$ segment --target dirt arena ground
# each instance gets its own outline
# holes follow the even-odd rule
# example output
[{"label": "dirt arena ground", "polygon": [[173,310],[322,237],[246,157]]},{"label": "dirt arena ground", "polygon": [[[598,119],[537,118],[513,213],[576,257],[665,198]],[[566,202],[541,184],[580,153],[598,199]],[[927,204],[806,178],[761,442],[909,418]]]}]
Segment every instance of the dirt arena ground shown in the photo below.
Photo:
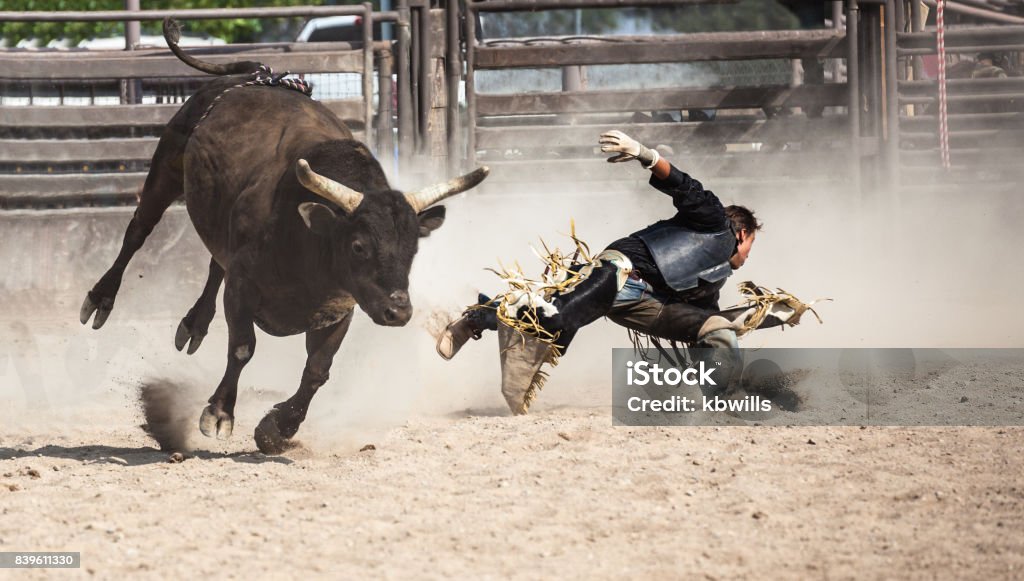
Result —
[{"label": "dirt arena ground", "polygon": [[[58,575],[165,578],[190,576],[240,578],[326,574],[349,577],[639,577],[868,579],[873,578],[1019,578],[1024,567],[1024,496],[1021,428],[793,428],[779,427],[611,428],[607,409],[559,408],[519,419],[472,412],[412,421],[366,442],[376,449],[299,450],[288,457],[265,457],[245,440],[173,464],[139,428],[100,428],[57,437],[6,427],[0,439],[0,546],[4,550],[81,550],[83,570]],[[21,571],[18,578],[56,577],[55,572]]]},{"label": "dirt arena ground", "polygon": [[[488,230],[499,197],[452,202],[447,225],[423,244],[412,275],[413,300],[421,314],[406,330],[386,330],[358,317],[298,437],[305,446],[279,458],[256,453],[251,432],[265,411],[294,391],[303,362],[302,340],[259,337],[255,357],[243,375],[235,433],[227,442],[204,439],[195,428],[200,409],[223,371],[225,327],[219,314],[201,350],[191,358],[173,350],[174,328],[201,288],[207,262],[181,211],[169,215],[130,268],[113,316],[99,333],[77,325],[80,298],[115,254],[128,213],[97,211],[73,219],[61,214],[5,217],[1,252],[5,298],[0,313],[0,550],[80,550],[83,566],[79,571],[20,571],[8,578],[338,577],[450,577],[891,579],[1021,578],[1024,567],[1024,429],[1017,427],[613,427],[610,409],[609,349],[628,346],[622,330],[602,321],[579,336],[528,417],[508,417],[499,394],[496,345],[481,340],[450,364],[437,359],[423,319],[436,308],[451,310],[496,283],[483,267],[515,259],[531,265],[529,247],[540,233],[555,242],[569,215],[595,248],[665,212],[654,200],[637,194],[623,202],[631,214],[580,216],[581,197],[558,197],[532,231],[466,246]],[[962,238],[928,234],[908,225],[897,237],[889,226],[920,220],[934,230],[950,205],[921,205],[875,222],[815,193],[775,205],[768,196],[750,201],[768,224],[742,277],[812,298],[836,298],[820,310],[826,323],[752,337],[751,347],[1022,347],[1024,332],[1016,305],[1024,273],[1008,266],[1004,248],[1019,246],[1019,204],[958,216],[958,228],[991,235]],[[175,464],[143,430],[138,386],[161,377],[181,387],[174,409],[193,451]],[[1022,405],[1019,373],[1003,392],[987,392],[984,375],[957,377],[928,392],[934,414],[969,395],[969,405]],[[881,231],[851,228],[840,244],[826,244],[837,224],[876,224]]]}]

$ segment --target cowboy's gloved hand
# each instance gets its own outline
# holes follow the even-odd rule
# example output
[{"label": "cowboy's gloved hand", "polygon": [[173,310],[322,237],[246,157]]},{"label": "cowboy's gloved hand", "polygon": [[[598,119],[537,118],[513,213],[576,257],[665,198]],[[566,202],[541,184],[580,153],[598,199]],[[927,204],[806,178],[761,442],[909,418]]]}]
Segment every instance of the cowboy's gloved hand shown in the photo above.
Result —
[{"label": "cowboy's gloved hand", "polygon": [[656,150],[650,149],[618,130],[612,130],[601,135],[599,141],[602,153],[618,153],[616,155],[606,160],[611,163],[616,163],[635,159],[639,160],[644,168],[650,169],[659,161],[660,156]]}]

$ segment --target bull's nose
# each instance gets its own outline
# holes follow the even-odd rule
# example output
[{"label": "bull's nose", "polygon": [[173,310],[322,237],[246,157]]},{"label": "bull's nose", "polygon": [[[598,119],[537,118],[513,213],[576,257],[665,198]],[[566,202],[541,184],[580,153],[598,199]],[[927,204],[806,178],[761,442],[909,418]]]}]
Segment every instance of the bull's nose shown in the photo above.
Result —
[{"label": "bull's nose", "polygon": [[391,326],[399,326],[404,325],[411,319],[412,309],[408,304],[404,307],[390,306],[384,310],[383,316],[385,324]]},{"label": "bull's nose", "polygon": [[409,297],[408,292],[404,290],[396,290],[388,295],[388,303],[381,313],[381,317],[384,325],[391,326],[403,326],[411,319],[412,313],[412,308]]},{"label": "bull's nose", "polygon": [[410,302],[408,292],[402,290],[398,290],[391,293],[388,298],[392,301],[392,306],[400,309],[409,307]]}]

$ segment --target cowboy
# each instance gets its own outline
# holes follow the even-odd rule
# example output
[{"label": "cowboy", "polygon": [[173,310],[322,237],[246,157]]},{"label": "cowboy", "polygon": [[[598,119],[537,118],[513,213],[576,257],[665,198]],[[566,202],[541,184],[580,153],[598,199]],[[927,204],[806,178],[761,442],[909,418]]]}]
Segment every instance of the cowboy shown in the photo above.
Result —
[{"label": "cowboy", "polygon": [[[571,284],[561,282],[555,290],[523,297],[523,290],[506,293],[494,301],[484,295],[441,333],[436,346],[441,358],[452,359],[471,337],[479,340],[484,330],[498,330],[502,349],[503,393],[515,413],[525,413],[532,395],[522,402],[523,393],[535,394],[541,363],[553,363],[565,352],[578,330],[603,316],[655,341],[662,339],[712,351],[738,361],[738,335],[750,330],[788,324],[795,325],[808,306],[797,301],[772,303],[755,316],[756,309],[741,307],[722,311],[718,305],[720,291],[729,276],[747,261],[761,224],[750,210],[741,206],[724,207],[716,196],[696,180],[664,159],[658,151],[643,144],[616,129],[600,135],[601,152],[615,154],[606,161],[615,163],[635,160],[651,172],[650,185],[671,198],[677,214],[616,241],[569,276]],[[536,336],[547,337],[547,342],[532,341],[521,332],[512,337],[508,325],[522,318],[522,304],[534,309],[529,319]]]},{"label": "cowboy", "polygon": [[[716,333],[714,327],[722,325],[719,320],[706,325],[719,311],[719,292],[728,277],[746,262],[761,225],[751,211],[741,206],[723,207],[718,198],[694,179],[671,164],[654,150],[616,130],[603,134],[599,141],[603,152],[617,154],[607,160],[614,163],[635,160],[651,171],[650,186],[671,197],[677,212],[673,217],[658,222],[610,244],[603,255],[620,255],[632,266],[622,287],[590,307],[584,319],[573,322],[580,327],[604,315],[623,326],[652,336],[694,344],[711,342],[736,346],[735,332],[730,330]],[[493,313],[490,309],[471,309],[446,328],[438,343],[438,354],[450,360],[470,338],[479,338],[483,331],[496,328]]]}]

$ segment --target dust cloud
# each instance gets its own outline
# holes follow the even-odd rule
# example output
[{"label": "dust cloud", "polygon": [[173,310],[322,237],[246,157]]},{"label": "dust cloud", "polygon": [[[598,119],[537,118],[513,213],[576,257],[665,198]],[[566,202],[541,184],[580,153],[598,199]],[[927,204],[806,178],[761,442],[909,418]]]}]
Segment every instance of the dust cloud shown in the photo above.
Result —
[{"label": "dust cloud", "polygon": [[158,378],[144,381],[139,390],[139,398],[145,421],[142,427],[159,445],[161,450],[169,451],[188,452],[191,448],[189,440],[193,430],[194,422],[186,401],[183,401],[181,387],[173,381]]},{"label": "dust cloud", "polygon": [[[784,289],[805,300],[834,298],[818,307],[824,325],[807,316],[798,328],[757,332],[743,341],[747,347],[1024,347],[1024,320],[1017,306],[1024,273],[1012,253],[1024,240],[1019,224],[1024,204],[1019,196],[997,191],[855,192],[840,180],[813,186],[758,185],[756,176],[712,176],[680,154],[669,159],[713,190],[724,202],[748,205],[765,224],[746,266],[731,278],[720,303],[726,307],[739,300],[734,284],[744,280]],[[173,349],[174,330],[203,287],[208,257],[180,207],[171,210],[129,267],[112,316],[100,332],[78,325],[77,311],[83,297],[116,255],[131,209],[3,213],[0,258],[4,301],[0,301],[0,415],[5,423],[68,432],[83,428],[134,429],[147,422],[142,410],[164,411],[163,424],[175,428],[160,436],[164,447],[223,446],[198,435],[198,415],[223,373],[227,335],[219,313],[199,353],[189,357]],[[632,163],[618,165],[627,181],[594,185],[582,176],[565,176],[564,182],[487,187],[449,200],[446,225],[421,242],[410,280],[416,315],[405,329],[377,327],[360,310],[335,360],[330,380],[318,393],[298,437],[319,449],[355,450],[416,416],[504,415],[495,337],[469,343],[455,360],[446,362],[437,357],[428,327],[439,312],[454,317],[481,292],[491,295],[502,290],[498,277],[485,269],[518,261],[529,274],[542,268],[531,249],[542,239],[553,247],[569,248],[569,220],[593,251],[674,212],[669,198],[646,185],[647,171]],[[609,404],[609,349],[629,346],[624,330],[602,319],[579,334],[538,400],[538,409],[562,406],[605,408]],[[306,356],[302,337],[275,338],[259,333],[255,354],[241,379],[233,445],[250,448],[252,430],[270,406],[287,398],[297,387]],[[140,387],[154,384],[154,378],[164,378],[162,397],[139,406]]]}]

